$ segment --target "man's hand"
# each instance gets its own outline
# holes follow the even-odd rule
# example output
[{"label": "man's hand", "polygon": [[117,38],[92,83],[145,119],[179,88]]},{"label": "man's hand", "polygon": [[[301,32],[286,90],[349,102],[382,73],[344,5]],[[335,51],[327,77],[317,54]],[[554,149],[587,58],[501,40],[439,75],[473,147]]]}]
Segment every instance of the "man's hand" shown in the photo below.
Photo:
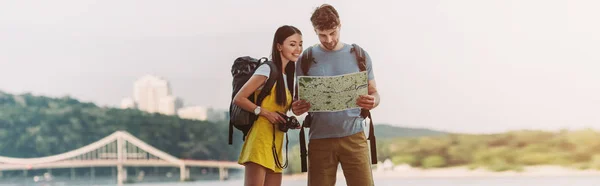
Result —
[{"label": "man's hand", "polygon": [[297,100],[292,103],[292,112],[296,115],[298,116],[303,114],[307,112],[310,108],[311,107],[310,103],[304,100]]},{"label": "man's hand", "polygon": [[357,100],[357,105],[362,108],[368,110],[374,109],[376,101],[375,100],[376,97],[371,95],[360,95],[358,99]]},{"label": "man's hand", "polygon": [[376,84],[375,80],[373,79],[368,81],[368,95],[360,95],[356,102],[358,106],[362,108],[367,110],[371,110],[378,106],[380,101],[380,97],[377,91]]}]

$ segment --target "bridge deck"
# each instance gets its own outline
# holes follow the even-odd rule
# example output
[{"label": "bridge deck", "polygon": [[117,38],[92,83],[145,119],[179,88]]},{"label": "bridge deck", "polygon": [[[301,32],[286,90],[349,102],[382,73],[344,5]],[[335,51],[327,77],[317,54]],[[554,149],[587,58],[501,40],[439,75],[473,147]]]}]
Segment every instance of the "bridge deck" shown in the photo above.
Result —
[{"label": "bridge deck", "polygon": [[[114,167],[118,165],[118,161],[114,160],[71,160],[69,161],[62,161],[49,163],[39,164],[0,164],[0,170],[20,170],[37,169],[60,168],[74,168],[97,167]],[[216,161],[190,160],[183,160],[185,167],[205,167],[218,168],[239,169],[244,168],[236,162]],[[180,167],[180,165],[161,160],[127,160],[123,161],[122,165],[126,166],[135,167]]]}]

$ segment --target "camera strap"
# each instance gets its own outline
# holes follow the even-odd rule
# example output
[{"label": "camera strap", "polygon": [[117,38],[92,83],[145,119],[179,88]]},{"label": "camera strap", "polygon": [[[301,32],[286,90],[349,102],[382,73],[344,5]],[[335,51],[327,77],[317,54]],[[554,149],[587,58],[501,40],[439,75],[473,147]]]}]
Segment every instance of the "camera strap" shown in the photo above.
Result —
[{"label": "camera strap", "polygon": [[275,163],[277,167],[284,169],[287,168],[288,164],[288,145],[289,141],[287,132],[285,133],[286,143],[286,159],[284,164],[282,165],[281,161],[279,159],[277,151],[275,144],[275,136],[276,128],[274,124],[273,126],[273,133],[272,150],[273,154]]}]

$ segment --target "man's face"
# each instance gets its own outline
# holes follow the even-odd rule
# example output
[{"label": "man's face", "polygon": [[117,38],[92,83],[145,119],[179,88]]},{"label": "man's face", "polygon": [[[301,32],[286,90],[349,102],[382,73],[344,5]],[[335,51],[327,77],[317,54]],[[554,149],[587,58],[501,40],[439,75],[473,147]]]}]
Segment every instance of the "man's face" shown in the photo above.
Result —
[{"label": "man's face", "polygon": [[340,37],[339,33],[340,29],[340,26],[337,26],[336,28],[330,29],[325,30],[315,29],[316,32],[320,41],[320,42],[325,49],[330,50],[334,50],[339,42],[339,37]]}]

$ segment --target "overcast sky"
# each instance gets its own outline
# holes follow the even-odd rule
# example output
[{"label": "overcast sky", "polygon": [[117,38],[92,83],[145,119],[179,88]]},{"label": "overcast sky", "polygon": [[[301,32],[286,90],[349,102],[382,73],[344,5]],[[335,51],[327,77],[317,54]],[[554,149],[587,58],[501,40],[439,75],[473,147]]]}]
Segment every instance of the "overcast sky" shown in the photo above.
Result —
[{"label": "overcast sky", "polygon": [[429,0],[411,1],[322,1],[314,0],[292,1],[180,1],[136,0],[122,1],[112,0],[98,1],[82,0],[26,1],[0,0],[0,90],[16,94],[30,92],[37,95],[56,96],[68,95],[84,101],[90,101],[102,106],[118,106],[122,98],[132,95],[133,81],[146,74],[154,74],[166,78],[171,82],[174,94],[184,99],[186,105],[196,105],[227,109],[231,95],[231,64],[236,57],[246,55],[258,57],[269,55],[273,34],[277,27],[286,24],[294,25],[303,31],[305,46],[316,43],[317,39],[309,20],[312,11],[323,2],[329,2],[337,8],[342,20],[341,41],[348,43],[358,43],[371,54],[376,79],[382,100],[380,107],[373,111],[375,122],[403,126],[428,128],[460,132],[497,132],[520,129],[600,128],[600,46],[599,1],[553,0],[510,0],[435,1]]}]

